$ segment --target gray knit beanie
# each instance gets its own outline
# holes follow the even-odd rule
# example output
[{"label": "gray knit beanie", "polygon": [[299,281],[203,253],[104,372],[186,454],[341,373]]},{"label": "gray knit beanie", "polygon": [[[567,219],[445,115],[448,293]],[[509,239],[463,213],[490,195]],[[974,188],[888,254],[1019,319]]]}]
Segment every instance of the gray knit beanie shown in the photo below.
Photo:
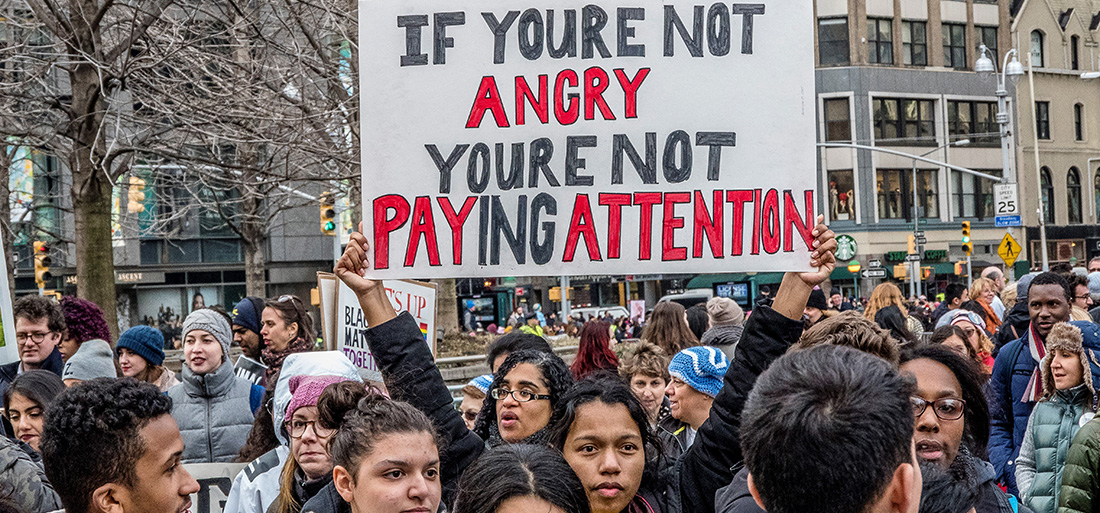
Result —
[{"label": "gray knit beanie", "polygon": [[74,379],[82,381],[86,381],[98,378],[117,378],[118,376],[114,361],[113,351],[106,341],[99,339],[93,339],[82,343],[72,357],[65,363],[62,374],[62,380]]},{"label": "gray knit beanie", "polygon": [[188,333],[194,330],[202,330],[207,332],[214,336],[221,345],[223,352],[223,362],[228,360],[232,338],[231,328],[223,315],[213,310],[203,308],[194,311],[185,318],[182,327],[183,337],[186,339]]}]

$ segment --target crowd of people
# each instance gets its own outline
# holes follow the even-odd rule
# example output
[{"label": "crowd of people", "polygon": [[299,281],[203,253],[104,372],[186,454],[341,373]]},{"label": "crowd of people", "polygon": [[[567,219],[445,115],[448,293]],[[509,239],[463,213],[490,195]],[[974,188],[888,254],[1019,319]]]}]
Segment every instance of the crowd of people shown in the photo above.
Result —
[{"label": "crowd of people", "polygon": [[[941,305],[928,305],[932,334],[895,285],[878,286],[863,309],[841,309],[820,287],[835,267],[835,237],[819,219],[807,272],[787,272],[775,293],[747,314],[735,302],[718,297],[695,309],[660,302],[635,342],[617,343],[611,322],[594,318],[581,325],[578,354],[568,365],[536,331],[519,329],[494,339],[485,352],[489,372],[468,382],[457,407],[418,325],[408,313],[395,313],[380,282],[367,278],[367,241],[354,233],[335,273],[358,297],[368,326],[366,338],[385,382],[364,382],[355,366],[340,352],[314,351],[312,327],[298,298],[246,298],[228,316],[206,307],[195,310],[182,322],[184,362],[178,376],[165,368],[161,332],[141,325],[124,332],[111,349],[109,331],[94,303],[22,297],[14,305],[20,361],[0,369],[0,385],[10,436],[0,438],[0,512],[185,512],[199,486],[183,464],[236,461],[248,464],[234,479],[224,510],[231,513],[498,512],[547,511],[567,513],[790,512],[877,512],[982,513],[1096,511],[1100,479],[1100,419],[1094,421],[1100,372],[1100,325],[1073,317],[1080,279],[1054,272],[1029,274],[1014,285],[1015,297],[1005,302],[992,275],[963,290],[949,286]],[[267,367],[258,385],[236,375],[228,358],[234,340],[246,356]]]}]

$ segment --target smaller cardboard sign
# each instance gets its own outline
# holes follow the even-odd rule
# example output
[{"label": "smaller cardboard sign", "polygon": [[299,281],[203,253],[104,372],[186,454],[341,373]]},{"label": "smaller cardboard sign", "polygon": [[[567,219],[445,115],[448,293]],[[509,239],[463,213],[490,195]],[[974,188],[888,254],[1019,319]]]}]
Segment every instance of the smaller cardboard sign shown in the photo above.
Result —
[{"label": "smaller cardboard sign", "polygon": [[250,381],[251,383],[259,385],[264,377],[268,367],[257,361],[240,354],[234,367],[234,371],[236,375]]},{"label": "smaller cardboard sign", "polygon": [[183,466],[199,483],[199,490],[190,496],[192,503],[190,510],[193,513],[222,513],[224,509],[234,478],[248,463],[191,463]]}]

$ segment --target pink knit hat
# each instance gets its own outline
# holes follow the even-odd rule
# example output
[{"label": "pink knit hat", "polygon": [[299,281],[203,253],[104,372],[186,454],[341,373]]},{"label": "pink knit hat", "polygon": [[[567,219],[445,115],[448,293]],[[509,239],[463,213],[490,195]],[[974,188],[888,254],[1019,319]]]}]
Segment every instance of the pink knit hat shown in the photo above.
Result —
[{"label": "pink knit hat", "polygon": [[304,406],[316,406],[323,391],[330,385],[350,380],[346,377],[333,375],[312,376],[306,375],[297,375],[290,378],[288,385],[292,397],[285,414],[285,418],[289,420],[297,409]]}]

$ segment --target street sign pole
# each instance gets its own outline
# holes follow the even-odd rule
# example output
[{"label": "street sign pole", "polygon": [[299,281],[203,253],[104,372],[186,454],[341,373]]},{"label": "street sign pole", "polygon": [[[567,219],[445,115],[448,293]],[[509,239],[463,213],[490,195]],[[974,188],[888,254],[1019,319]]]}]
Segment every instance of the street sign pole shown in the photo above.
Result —
[{"label": "street sign pole", "polygon": [[968,290],[972,285],[973,281],[972,272],[972,267],[971,256],[969,253],[967,256],[967,266]]}]

